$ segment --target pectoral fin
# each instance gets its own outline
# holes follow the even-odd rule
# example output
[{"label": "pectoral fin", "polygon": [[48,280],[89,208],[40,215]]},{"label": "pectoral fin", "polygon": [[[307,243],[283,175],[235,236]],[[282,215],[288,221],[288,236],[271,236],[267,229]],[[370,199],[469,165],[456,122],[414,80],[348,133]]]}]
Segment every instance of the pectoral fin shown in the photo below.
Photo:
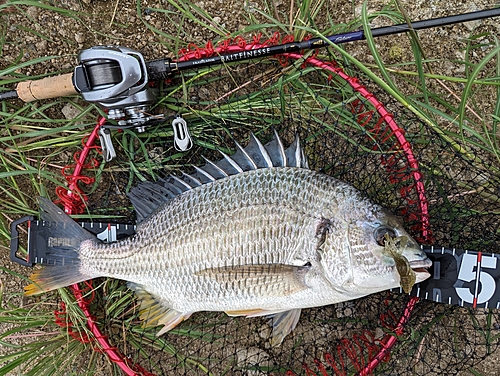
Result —
[{"label": "pectoral fin", "polygon": [[178,311],[162,304],[157,297],[145,290],[143,286],[132,283],[128,283],[128,287],[135,292],[140,302],[140,308],[139,315],[140,319],[144,321],[144,327],[153,327],[163,324],[163,328],[155,335],[159,336],[169,331],[183,321],[189,318],[192,312],[187,313]]},{"label": "pectoral fin", "polygon": [[261,264],[259,265],[245,265],[229,267],[222,267],[205,269],[196,273],[197,276],[212,279],[220,284],[224,284],[227,289],[240,291],[244,290],[260,296],[287,296],[308,288],[303,278],[311,266],[298,266],[282,264]]}]

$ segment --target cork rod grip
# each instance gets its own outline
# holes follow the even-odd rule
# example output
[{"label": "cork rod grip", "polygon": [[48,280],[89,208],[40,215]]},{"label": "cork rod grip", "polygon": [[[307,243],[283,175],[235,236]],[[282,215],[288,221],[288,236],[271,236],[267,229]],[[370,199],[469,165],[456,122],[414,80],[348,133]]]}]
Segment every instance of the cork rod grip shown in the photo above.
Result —
[{"label": "cork rod grip", "polygon": [[78,94],[73,84],[72,79],[73,73],[69,73],[67,74],[46,78],[38,80],[21,82],[17,85],[16,90],[19,98],[25,102],[29,102],[41,99],[46,99],[60,97],[76,94]]}]

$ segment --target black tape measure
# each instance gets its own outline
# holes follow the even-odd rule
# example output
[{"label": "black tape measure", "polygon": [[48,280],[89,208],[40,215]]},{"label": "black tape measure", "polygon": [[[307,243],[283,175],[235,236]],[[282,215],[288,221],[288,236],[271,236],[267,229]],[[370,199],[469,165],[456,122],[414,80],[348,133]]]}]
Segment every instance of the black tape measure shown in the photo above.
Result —
[{"label": "black tape measure", "polygon": [[[487,253],[465,250],[460,250],[429,246],[421,247],[434,264],[429,269],[431,277],[424,281],[415,285],[409,295],[411,295],[437,302],[468,307],[500,308],[500,254]],[[394,292],[400,289],[393,289]]]},{"label": "black tape measure", "polygon": [[[413,287],[410,295],[440,303],[469,307],[500,308],[500,254],[496,254],[436,247],[432,246],[421,246],[433,263],[429,270],[431,277]],[[50,259],[46,251],[47,247],[66,244],[72,239],[58,238],[47,238],[47,234],[51,233],[50,227],[58,224],[35,220],[35,217],[28,216],[13,222],[11,226],[11,240],[10,259],[14,262],[27,266],[34,266],[35,264],[54,265],[56,261]],[[103,242],[114,242],[133,235],[135,231],[135,225],[95,222],[80,222],[81,226],[94,234]],[[20,227],[24,227],[26,234],[26,253],[21,253],[19,239]],[[403,293],[402,288],[390,290]]]}]

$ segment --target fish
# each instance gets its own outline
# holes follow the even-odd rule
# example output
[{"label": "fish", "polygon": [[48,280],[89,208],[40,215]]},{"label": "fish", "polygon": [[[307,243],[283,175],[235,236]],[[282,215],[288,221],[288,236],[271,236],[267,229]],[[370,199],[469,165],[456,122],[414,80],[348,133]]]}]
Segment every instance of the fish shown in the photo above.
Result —
[{"label": "fish", "polygon": [[[155,181],[144,181],[131,190],[129,197],[137,215],[136,234],[114,243],[105,244],[81,227],[48,199],[40,198],[40,219],[56,223],[48,237],[69,239],[62,248],[48,241],[47,257],[54,260],[52,265],[36,269],[30,278],[32,283],[24,289],[26,295],[34,295],[98,277],[106,277],[125,280],[140,302],[139,314],[146,327],[161,327],[156,335],[163,335],[198,311],[222,311],[231,316],[269,317],[272,328],[270,342],[277,347],[298,324],[302,309],[339,303],[400,286],[401,280],[395,259],[403,257],[414,274],[417,284],[430,276],[426,269],[432,263],[395,217],[350,185],[323,173],[311,170],[298,136],[287,149],[275,131],[272,140],[264,145],[253,133],[247,146],[243,147],[236,143],[236,150],[231,156],[221,151],[222,159],[216,162],[206,159],[203,167],[193,166],[194,172],[177,174]],[[397,250],[397,257],[385,251],[385,236],[408,239]]]}]

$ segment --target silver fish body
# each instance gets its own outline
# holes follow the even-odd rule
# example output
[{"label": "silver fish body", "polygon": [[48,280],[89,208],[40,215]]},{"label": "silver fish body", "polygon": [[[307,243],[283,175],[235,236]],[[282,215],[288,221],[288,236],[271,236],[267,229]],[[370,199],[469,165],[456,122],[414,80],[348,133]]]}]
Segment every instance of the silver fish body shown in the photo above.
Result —
[{"label": "silver fish body", "polygon": [[[413,267],[430,266],[425,255],[393,216],[363,196],[353,187],[329,176],[302,167],[306,164],[297,142],[291,151],[278,146],[281,163],[272,163],[275,158],[259,142],[255,153],[255,141],[252,149],[239,148],[243,163],[225,156],[224,163],[237,165],[235,174],[228,174],[230,167],[218,167],[227,176],[215,177],[215,171],[203,182],[203,173],[218,166],[210,162],[195,175],[172,178],[163,184],[145,182],[133,192],[131,198],[141,221],[134,236],[114,244],[103,244],[92,238],[83,239],[77,252],[79,277],[85,279],[105,276],[126,280],[142,301],[142,317],[148,325],[165,325],[160,333],[167,331],[197,311],[224,311],[231,315],[261,316],[275,314],[276,323],[273,332],[273,344],[279,344],[296,324],[302,308],[321,306],[353,299],[398,286],[401,282],[393,259],[383,253],[384,248],[377,240],[377,229],[389,228],[395,236],[405,236],[410,239],[401,253]],[[417,272],[417,282],[427,278],[427,272]],[[257,166],[265,158],[270,166]],[[273,147],[282,145],[278,138]]]}]

